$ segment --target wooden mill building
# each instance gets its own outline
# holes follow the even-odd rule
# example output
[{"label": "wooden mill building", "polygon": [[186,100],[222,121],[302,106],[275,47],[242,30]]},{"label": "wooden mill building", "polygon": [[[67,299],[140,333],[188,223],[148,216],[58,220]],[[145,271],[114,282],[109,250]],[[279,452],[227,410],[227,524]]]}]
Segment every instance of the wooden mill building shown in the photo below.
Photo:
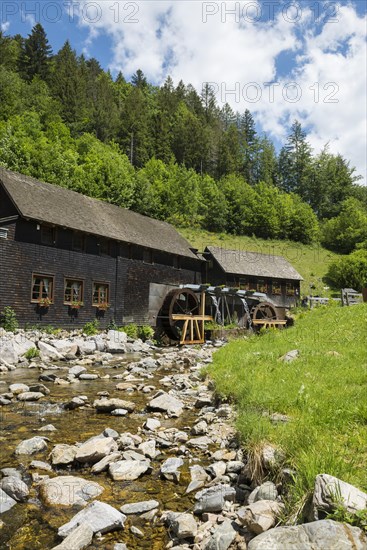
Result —
[{"label": "wooden mill building", "polygon": [[118,325],[130,323],[155,325],[158,310],[168,289],[181,284],[200,283],[202,262],[188,243],[171,225],[83,195],[58,186],[40,182],[33,178],[0,168],[0,310],[9,305],[13,307],[22,325],[48,324],[58,326],[83,325],[97,317],[105,327],[113,318]]},{"label": "wooden mill building", "polygon": [[300,282],[304,279],[284,257],[242,250],[230,250],[218,247],[210,246],[205,248],[204,257],[206,261],[203,267],[203,281],[215,285],[224,285],[241,289],[266,293],[276,305],[284,307],[292,307],[300,296]]}]

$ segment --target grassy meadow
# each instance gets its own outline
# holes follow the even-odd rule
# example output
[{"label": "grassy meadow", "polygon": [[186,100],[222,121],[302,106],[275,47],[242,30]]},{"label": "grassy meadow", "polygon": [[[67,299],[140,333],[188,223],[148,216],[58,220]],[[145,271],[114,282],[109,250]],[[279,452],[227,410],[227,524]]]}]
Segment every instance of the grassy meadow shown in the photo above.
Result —
[{"label": "grassy meadow", "polygon": [[[306,245],[297,242],[287,241],[258,239],[254,237],[238,236],[223,234],[210,233],[200,229],[184,228],[178,228],[179,232],[196,248],[203,251],[207,245],[218,246],[229,249],[255,251],[255,252],[279,255],[284,256],[298,271],[304,279],[301,286],[301,293],[325,296],[331,296],[330,291],[324,290],[325,284],[321,279],[326,273],[330,262],[339,257],[338,255],[325,249],[318,244]],[[311,284],[314,288],[309,288]],[[335,296],[339,297],[339,292]]]},{"label": "grassy meadow", "polygon": [[[353,484],[366,491],[367,487],[366,465],[367,461],[367,303],[352,307],[324,306],[299,314],[295,326],[285,330],[271,331],[245,339],[233,341],[214,354],[214,362],[208,369],[210,376],[215,380],[218,394],[235,399],[238,415],[237,424],[243,445],[250,453],[254,453],[266,442],[274,443],[284,451],[285,465],[296,470],[297,474],[289,496],[289,514],[293,513],[313,487],[315,476],[320,473],[328,473]],[[300,356],[292,362],[285,362],[280,359],[285,353],[298,348]],[[274,413],[278,413],[290,417],[288,422],[273,423],[268,416]]]}]

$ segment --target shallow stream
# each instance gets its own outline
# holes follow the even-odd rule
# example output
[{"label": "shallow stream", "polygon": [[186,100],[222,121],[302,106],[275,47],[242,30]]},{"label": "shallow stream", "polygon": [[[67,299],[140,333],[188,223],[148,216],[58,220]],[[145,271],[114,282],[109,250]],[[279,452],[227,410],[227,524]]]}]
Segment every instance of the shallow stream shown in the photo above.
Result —
[{"label": "shallow stream", "polygon": [[[51,382],[43,382],[50,390],[50,394],[36,403],[16,403],[0,408],[1,421],[0,440],[0,468],[24,466],[29,473],[37,472],[41,475],[56,473],[27,469],[32,460],[48,461],[48,456],[54,445],[59,443],[74,444],[99,434],[108,427],[120,432],[138,433],[147,418],[155,415],[146,410],[147,403],[161,386],[160,381],[165,375],[174,374],[174,368],[160,367],[152,373],[154,377],[138,381],[155,386],[153,393],[144,394],[140,391],[129,392],[116,390],[116,384],[123,380],[112,379],[114,375],[125,372],[126,362],[140,360],[135,356],[125,356],[113,367],[96,366],[88,367],[88,372],[111,377],[84,381],[68,385],[57,385]],[[194,460],[184,460],[185,464],[181,469],[181,478],[178,484],[160,479],[158,466],[162,460],[174,455],[169,448],[152,461],[153,472],[135,481],[113,482],[106,471],[96,475],[90,474],[90,467],[66,468],[57,471],[57,475],[74,475],[95,481],[105,488],[99,499],[119,509],[123,504],[151,499],[159,501],[161,510],[185,511],[192,509],[195,494],[185,495],[185,491],[190,480],[189,468],[196,460],[205,466],[209,459],[199,451],[191,450]],[[0,531],[0,548],[15,550],[48,550],[60,543],[57,532],[58,527],[70,520],[80,508],[45,507],[39,500],[36,488],[33,484],[28,502],[19,503],[0,517],[5,524]],[[145,521],[136,516],[129,516],[123,531],[117,531],[107,534],[100,540],[93,539],[93,543],[89,548],[112,550],[115,542],[125,542],[130,550],[137,549],[159,550],[164,548],[169,541],[166,528],[158,522]],[[136,410],[124,417],[117,417],[106,414],[98,414],[92,406],[71,411],[65,410],[61,405],[77,395],[87,395],[91,405],[100,391],[108,391],[111,396],[135,402]],[[0,377],[0,392],[6,392],[9,385],[15,383],[39,383],[40,369],[18,368]],[[16,456],[13,451],[21,441],[36,435],[45,436],[50,439],[47,450],[37,454]],[[197,418],[198,411],[185,409],[180,418],[166,418],[162,415],[159,419],[163,428],[176,428],[188,431]],[[61,377],[65,376],[72,363],[60,371],[46,370],[41,374],[56,374]],[[142,530],[145,538],[138,538],[129,531],[132,524]],[[38,432],[39,427],[52,423],[58,430],[53,432]],[[167,392],[170,387],[163,387]]]}]

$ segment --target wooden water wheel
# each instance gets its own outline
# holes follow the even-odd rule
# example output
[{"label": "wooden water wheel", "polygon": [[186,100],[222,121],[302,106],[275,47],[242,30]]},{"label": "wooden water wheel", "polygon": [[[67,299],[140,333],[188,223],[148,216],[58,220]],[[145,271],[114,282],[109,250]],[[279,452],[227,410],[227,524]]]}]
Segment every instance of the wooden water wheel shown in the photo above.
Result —
[{"label": "wooden water wheel", "polygon": [[251,315],[252,321],[276,321],[278,318],[277,312],[275,306],[269,302],[261,302],[253,307],[251,311]]},{"label": "wooden water wheel", "polygon": [[175,316],[197,316],[200,312],[200,305],[197,295],[190,289],[184,288],[182,289],[175,289],[169,292],[166,296],[160,313],[160,317],[162,321],[162,326],[167,336],[173,340],[181,340],[182,333],[185,321],[182,319],[175,318]]},{"label": "wooden water wheel", "polygon": [[252,324],[256,327],[272,328],[285,326],[283,325],[287,324],[285,319],[280,319],[275,305],[269,302],[261,302],[252,308],[251,313]]}]

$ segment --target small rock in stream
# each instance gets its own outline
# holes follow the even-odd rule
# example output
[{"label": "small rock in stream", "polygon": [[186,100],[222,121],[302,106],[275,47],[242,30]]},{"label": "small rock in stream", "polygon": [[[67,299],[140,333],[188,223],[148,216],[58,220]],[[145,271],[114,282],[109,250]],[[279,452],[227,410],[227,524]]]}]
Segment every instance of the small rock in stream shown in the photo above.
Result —
[{"label": "small rock in stream", "polygon": [[17,397],[18,401],[22,401],[26,402],[37,401],[45,396],[43,393],[39,392],[34,392],[28,391],[30,392],[24,392],[17,395]]},{"label": "small rock in stream", "polygon": [[77,452],[77,446],[72,446],[65,444],[56,444],[52,451],[50,455],[51,461],[54,466],[65,466],[73,463]]},{"label": "small rock in stream", "polygon": [[163,411],[172,416],[179,416],[182,414],[184,405],[181,401],[171,395],[170,395],[165,392],[161,392],[158,396],[155,397],[149,402],[148,407],[153,410]]},{"label": "small rock in stream", "polygon": [[111,398],[109,399],[105,398],[94,401],[93,405],[97,410],[99,412],[105,413],[109,413],[117,409],[125,409],[129,412],[133,412],[135,408],[135,403],[117,398]]},{"label": "small rock in stream", "polygon": [[16,501],[0,488],[0,514],[6,512],[16,505]]},{"label": "small rock in stream", "polygon": [[81,523],[67,536],[61,544],[53,548],[52,550],[82,550],[86,548],[91,544],[93,537],[93,530],[88,523]]},{"label": "small rock in stream", "polygon": [[104,488],[95,482],[78,477],[72,476],[60,476],[45,480],[40,483],[39,490],[40,497],[44,504],[51,506],[68,506],[70,507],[76,505],[81,506],[85,506],[88,500],[95,498],[103,492]]},{"label": "small rock in stream", "polygon": [[177,458],[171,457],[166,460],[162,465],[160,469],[161,476],[170,481],[179,482],[180,477],[180,473],[178,469],[185,463],[181,458]]},{"label": "small rock in stream", "polygon": [[161,427],[161,423],[160,421],[156,419],[148,418],[145,423],[144,426],[147,430],[154,431],[155,431]]},{"label": "small rock in stream", "polygon": [[194,516],[188,513],[181,513],[168,511],[163,514],[162,518],[167,525],[170,533],[173,537],[180,540],[185,539],[191,539],[195,537],[198,530],[198,526],[194,517]]},{"label": "small rock in stream", "polygon": [[131,503],[123,505],[120,509],[122,513],[127,515],[140,514],[148,512],[159,507],[159,502],[155,500],[144,501],[135,503]]},{"label": "small rock in stream", "polygon": [[24,454],[28,455],[43,451],[47,448],[47,443],[43,437],[35,436],[35,437],[22,441],[17,447],[15,451],[16,455]]},{"label": "small rock in stream", "polygon": [[58,535],[61,537],[67,537],[79,524],[88,524],[92,529],[94,534],[98,532],[103,534],[114,530],[123,529],[126,520],[126,516],[111,506],[97,500],[87,505],[84,509],[79,512],[67,523],[61,526],[58,530]]},{"label": "small rock in stream", "polygon": [[78,462],[84,463],[86,462],[90,463],[94,463],[98,462],[105,457],[110,454],[117,451],[118,449],[117,443],[115,441],[112,437],[101,437],[97,436],[90,439],[84,443],[78,448],[76,453],[75,458]]},{"label": "small rock in stream", "polygon": [[114,481],[120,481],[135,480],[148,471],[150,467],[150,460],[121,460],[123,461],[118,461],[109,465],[109,471],[111,476]]},{"label": "small rock in stream", "polygon": [[221,512],[224,508],[226,501],[231,502],[235,502],[236,492],[235,488],[227,484],[217,485],[204,489],[196,494],[195,497],[196,501],[194,509],[194,513],[201,514],[204,512]]},{"label": "small rock in stream", "polygon": [[25,501],[29,494],[29,490],[27,486],[19,477],[15,476],[4,477],[0,482],[0,488],[8,495],[15,500],[19,502]]}]

